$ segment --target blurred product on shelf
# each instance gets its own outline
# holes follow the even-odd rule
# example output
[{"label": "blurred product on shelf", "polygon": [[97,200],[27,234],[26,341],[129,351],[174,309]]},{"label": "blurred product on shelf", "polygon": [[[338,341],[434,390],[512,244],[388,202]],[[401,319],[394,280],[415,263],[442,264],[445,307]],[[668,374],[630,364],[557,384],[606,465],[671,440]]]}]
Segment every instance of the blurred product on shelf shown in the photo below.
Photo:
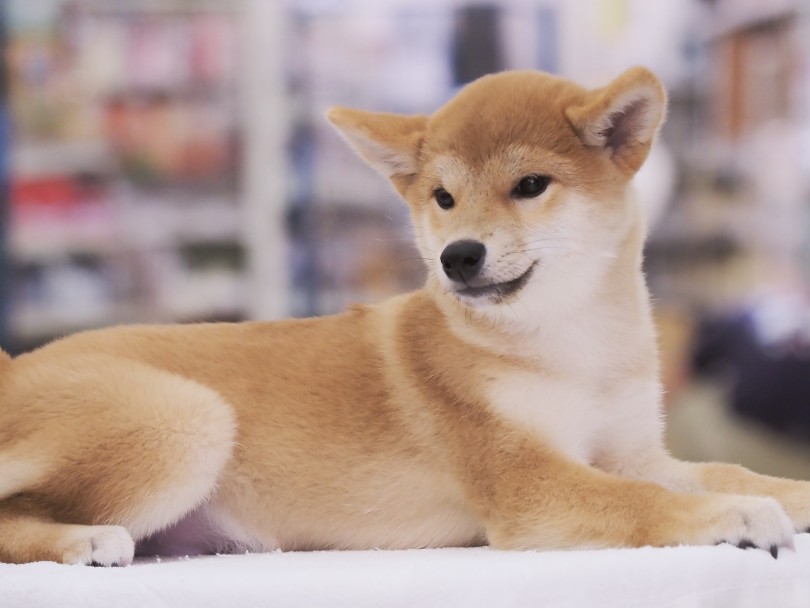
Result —
[{"label": "blurred product on shelf", "polygon": [[189,100],[156,93],[142,96],[120,95],[112,97],[105,105],[104,135],[119,162],[123,175],[134,183],[152,184],[164,181],[215,182],[235,178],[237,156],[235,147],[229,137],[232,128],[221,115],[221,109],[212,107],[209,100]]}]

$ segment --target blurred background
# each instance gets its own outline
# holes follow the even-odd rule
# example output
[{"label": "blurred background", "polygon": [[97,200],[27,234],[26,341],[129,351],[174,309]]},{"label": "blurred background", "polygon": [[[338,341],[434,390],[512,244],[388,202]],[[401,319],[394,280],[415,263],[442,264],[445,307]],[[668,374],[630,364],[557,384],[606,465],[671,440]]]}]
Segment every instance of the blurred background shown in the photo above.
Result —
[{"label": "blurred background", "polygon": [[512,68],[541,68],[598,87],[635,63],[656,70],[670,92],[669,118],[654,153],[636,181],[652,221],[645,268],[657,304],[672,451],[683,458],[732,460],[766,472],[810,479],[810,15],[801,0],[489,0],[3,0],[0,16],[0,344],[15,354],[78,330],[120,323],[260,319],[333,313],[356,301],[373,302],[420,285],[424,271],[411,242],[407,211],[384,182],[356,159],[322,118],[332,103],[394,112],[431,112],[461,86],[485,73]]}]

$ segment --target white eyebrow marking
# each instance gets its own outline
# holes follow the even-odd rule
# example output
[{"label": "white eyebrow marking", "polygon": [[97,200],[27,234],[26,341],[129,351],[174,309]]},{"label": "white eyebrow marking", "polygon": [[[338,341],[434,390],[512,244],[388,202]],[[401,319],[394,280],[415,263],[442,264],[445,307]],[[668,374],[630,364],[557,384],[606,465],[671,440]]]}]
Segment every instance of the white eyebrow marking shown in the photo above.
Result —
[{"label": "white eyebrow marking", "polygon": [[427,175],[445,183],[443,185],[448,188],[454,185],[459,185],[469,180],[471,173],[469,167],[454,156],[448,155],[437,155],[431,162],[427,171]]}]

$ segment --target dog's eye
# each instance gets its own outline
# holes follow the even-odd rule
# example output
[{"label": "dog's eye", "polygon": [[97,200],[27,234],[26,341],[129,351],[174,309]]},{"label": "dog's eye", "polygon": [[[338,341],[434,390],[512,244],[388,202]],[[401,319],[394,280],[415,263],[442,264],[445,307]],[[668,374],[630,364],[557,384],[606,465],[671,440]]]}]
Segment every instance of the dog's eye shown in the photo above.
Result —
[{"label": "dog's eye", "polygon": [[443,209],[449,209],[453,207],[455,203],[453,196],[447,191],[443,188],[440,187],[435,189],[433,193],[436,201],[439,206]]},{"label": "dog's eye", "polygon": [[547,188],[551,180],[548,176],[534,175],[529,175],[522,178],[515,187],[512,192],[512,196],[516,198],[533,198],[543,193]]}]

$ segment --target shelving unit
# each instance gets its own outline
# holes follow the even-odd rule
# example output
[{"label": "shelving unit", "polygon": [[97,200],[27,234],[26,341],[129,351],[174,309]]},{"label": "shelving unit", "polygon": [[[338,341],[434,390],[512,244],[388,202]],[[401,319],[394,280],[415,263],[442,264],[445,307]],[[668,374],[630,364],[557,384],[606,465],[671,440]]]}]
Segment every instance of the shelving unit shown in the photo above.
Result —
[{"label": "shelving unit", "polygon": [[[279,95],[282,81],[278,74],[265,74],[264,90],[246,91],[252,80],[242,66],[260,63],[250,53],[270,50],[278,57],[277,40],[266,29],[244,33],[257,16],[268,17],[267,3],[258,1],[192,0],[131,1],[61,0],[37,7],[20,0],[12,0],[7,12],[10,16],[9,63],[14,134],[10,169],[11,349],[22,349],[69,332],[112,323],[244,318],[285,314],[275,297],[257,305],[252,282],[258,279],[257,260],[268,252],[255,233],[273,224],[267,210],[282,210],[283,196],[251,179],[252,154],[273,153],[265,165],[272,178],[284,172],[276,167],[283,147],[276,138],[268,145],[248,129],[242,110]],[[285,273],[276,271],[276,285],[284,285]],[[263,222],[258,221],[255,209],[265,207]],[[261,278],[272,289],[274,276]],[[258,49],[256,40],[271,40]]]},{"label": "shelving unit", "polygon": [[[692,120],[688,146],[679,151],[683,178],[677,202],[653,236],[648,257],[656,297],[702,314],[721,314],[745,306],[755,294],[805,292],[810,272],[810,242],[807,236],[810,223],[810,184],[806,171],[810,158],[810,118],[805,110],[810,96],[810,65],[807,61],[808,15],[800,1],[786,0],[764,3],[751,0],[717,0],[706,7],[698,29],[699,64],[693,89],[704,91],[690,111]],[[681,109],[676,103],[671,110],[677,123]]]},{"label": "shelving unit", "polygon": [[[11,303],[12,346],[17,350],[77,329],[120,322],[263,318],[332,313],[355,301],[374,301],[422,284],[424,269],[412,242],[407,209],[385,182],[358,160],[323,117],[330,104],[404,113],[432,112],[479,69],[542,68],[586,80],[595,74],[582,58],[609,42],[621,28],[618,4],[589,16],[587,43],[575,34],[581,30],[571,3],[512,0],[493,8],[462,0],[348,0],[340,3],[317,0],[57,0],[47,3],[11,0],[12,30],[10,59],[15,135],[12,153],[11,231],[8,243],[12,260]],[[483,34],[496,58],[483,66],[470,60]],[[476,31],[475,44],[464,42],[469,27]],[[20,10],[37,14],[20,20]],[[46,4],[58,9],[42,16]]]}]

